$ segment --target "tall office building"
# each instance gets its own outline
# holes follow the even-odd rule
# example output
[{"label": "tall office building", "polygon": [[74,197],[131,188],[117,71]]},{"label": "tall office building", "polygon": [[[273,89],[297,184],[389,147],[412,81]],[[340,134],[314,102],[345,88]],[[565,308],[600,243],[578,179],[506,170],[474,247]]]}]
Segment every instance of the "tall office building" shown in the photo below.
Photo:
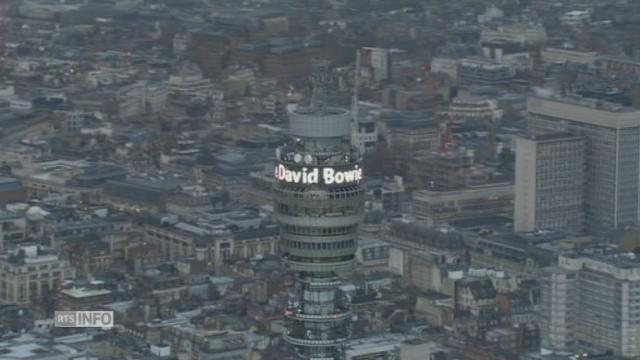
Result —
[{"label": "tall office building", "polygon": [[556,132],[566,132],[583,137],[585,141],[585,221],[587,233],[600,235],[612,230],[635,226],[639,222],[640,210],[640,110],[623,107],[599,101],[576,98],[541,97],[537,96],[528,99],[529,127],[533,133]]},{"label": "tall office building", "polygon": [[543,276],[540,282],[541,296],[538,308],[541,330],[541,347],[545,349],[560,352],[572,351],[575,346],[575,327],[577,323],[576,314],[577,307],[572,305],[576,298],[577,292],[577,274],[573,271],[557,266],[544,269]]},{"label": "tall office building", "polygon": [[598,253],[590,253],[563,255],[558,258],[558,266],[548,270],[542,280],[540,308],[543,339],[543,348],[556,351],[601,352],[609,350],[618,355],[628,358],[640,358],[640,306],[640,261],[632,254],[602,251]]},{"label": "tall office building", "polygon": [[515,188],[514,224],[516,231],[529,232],[541,229],[551,229],[563,231],[570,234],[582,234],[584,230],[584,202],[585,146],[583,138],[564,133],[550,133],[548,134],[517,138],[516,143]]},{"label": "tall office building", "polygon": [[350,142],[350,114],[347,110],[325,106],[323,99],[323,85],[327,82],[328,63],[317,63],[314,72],[314,91],[310,106],[297,109],[290,114],[290,127],[291,141],[276,150],[275,218],[280,224],[280,245],[283,262],[297,275],[296,288],[286,311],[287,329],[284,339],[295,348],[298,355],[304,359],[342,359],[344,355],[344,345],[351,332],[350,322],[351,318],[350,303],[347,296],[341,292],[339,275],[352,270],[357,246],[357,228],[363,217],[364,190],[361,186],[362,174],[360,154]]}]

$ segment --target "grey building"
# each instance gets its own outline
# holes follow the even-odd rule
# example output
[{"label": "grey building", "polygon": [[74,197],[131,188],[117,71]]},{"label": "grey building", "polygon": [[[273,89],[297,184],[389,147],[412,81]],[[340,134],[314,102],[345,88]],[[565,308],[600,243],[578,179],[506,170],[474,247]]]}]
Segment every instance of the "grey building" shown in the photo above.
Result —
[{"label": "grey building", "polygon": [[25,216],[10,212],[0,210],[0,254],[4,253],[8,249],[25,240],[27,235],[27,222]]},{"label": "grey building", "polygon": [[554,350],[585,351],[598,353],[610,350],[615,354],[630,358],[640,357],[640,306],[640,261],[632,254],[603,250],[590,253],[563,255],[558,258],[558,267],[550,270],[543,276],[540,309],[542,322],[543,346]]},{"label": "grey building", "polygon": [[12,202],[22,202],[26,200],[26,190],[21,181],[17,179],[13,178],[5,177],[0,177],[0,205],[5,205]]},{"label": "grey building", "polygon": [[513,215],[514,195],[514,186],[509,183],[491,183],[458,190],[443,191],[423,190],[414,191],[411,198],[414,209],[414,214],[417,218],[440,223],[450,223],[457,220],[479,219],[499,216],[509,218]]},{"label": "grey building", "polygon": [[515,191],[514,222],[515,230],[521,232],[529,232],[541,229],[551,229],[563,231],[570,234],[581,234],[584,230],[584,204],[585,146],[583,138],[564,133],[552,133],[542,135],[516,138]]},{"label": "grey building", "polygon": [[104,199],[110,202],[119,209],[135,209],[140,208],[150,210],[163,211],[166,207],[167,199],[171,190],[178,186],[172,182],[156,182],[140,178],[132,178],[121,180],[110,180],[106,182],[104,190]]},{"label": "grey building", "polygon": [[508,83],[511,78],[511,72],[508,66],[492,62],[492,61],[481,58],[467,58],[460,61],[457,68],[458,78],[459,84],[463,86],[469,86],[473,85],[484,86],[496,86]]},{"label": "grey building", "polygon": [[66,280],[73,280],[75,276],[75,269],[68,260],[61,259],[55,252],[35,245],[18,247],[11,252],[0,255],[0,304],[12,304],[25,305],[39,301],[43,295],[47,295],[56,289]]},{"label": "grey building", "polygon": [[542,280],[540,284],[542,294],[538,308],[541,330],[541,347],[545,349],[561,352],[570,351],[575,347],[576,307],[570,304],[576,299],[577,283],[577,274],[570,270],[556,266],[544,269]]},{"label": "grey building", "polygon": [[640,110],[622,107],[617,105],[579,98],[540,97],[536,96],[528,99],[529,129],[536,134],[548,132],[568,132],[585,138],[585,221],[587,233],[600,235],[614,229],[620,229],[636,226],[640,215],[639,207],[640,191]]}]

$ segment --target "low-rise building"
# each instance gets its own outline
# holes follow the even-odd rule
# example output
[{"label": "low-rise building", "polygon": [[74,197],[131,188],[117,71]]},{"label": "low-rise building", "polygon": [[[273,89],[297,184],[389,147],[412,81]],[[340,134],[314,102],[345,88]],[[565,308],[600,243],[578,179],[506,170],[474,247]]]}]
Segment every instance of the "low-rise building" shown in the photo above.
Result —
[{"label": "low-rise building", "polygon": [[481,30],[481,43],[486,44],[514,44],[524,46],[533,46],[545,43],[547,39],[547,34],[545,28],[539,25],[515,24],[516,25],[500,26],[494,28],[486,27]]},{"label": "low-rise building", "polygon": [[439,127],[433,120],[427,119],[396,119],[385,122],[385,127],[382,131],[386,135],[388,143],[392,149],[401,153],[403,157],[407,157],[405,151],[415,151],[419,150],[436,151],[440,146],[440,132]]},{"label": "low-rise building", "polygon": [[345,360],[360,360],[376,358],[375,359],[387,360],[398,359],[400,356],[402,343],[405,339],[404,336],[397,334],[386,334],[386,335],[371,337],[350,341],[346,347],[345,356]]},{"label": "low-rise building", "polygon": [[26,200],[26,190],[21,181],[15,178],[5,177],[0,177],[0,205],[5,205],[9,203],[18,202],[22,202]]},{"label": "low-rise building", "polygon": [[153,211],[157,212],[166,210],[167,205],[167,201],[172,191],[178,187],[180,183],[173,181],[152,181],[144,179],[132,178],[124,180],[111,180],[106,183],[104,191],[104,199],[110,202],[115,208],[130,212]]},{"label": "low-rise building", "polygon": [[169,223],[164,220],[153,220],[146,222],[143,226],[145,240],[158,247],[167,259],[176,259],[186,257],[194,257],[199,260],[221,265],[223,261],[235,258],[250,258],[259,254],[277,254],[278,228],[272,224],[253,224],[261,219],[240,214],[228,214],[218,219],[206,219],[202,218],[194,223],[181,222]]},{"label": "low-rise building", "polygon": [[412,193],[412,200],[416,217],[437,222],[450,222],[456,220],[486,218],[499,216],[509,218],[513,216],[514,193],[513,185],[506,183],[499,183],[470,187],[465,189],[445,191],[419,190]]},{"label": "low-rise building", "polygon": [[27,231],[26,218],[19,214],[4,211],[0,211],[0,254],[11,248],[16,244],[20,243],[26,239]]},{"label": "low-rise building", "polygon": [[379,240],[371,239],[358,239],[358,249],[356,253],[356,258],[361,265],[365,267],[384,267],[388,266],[389,256],[389,244]]},{"label": "low-rise building", "polygon": [[513,74],[507,65],[499,64],[493,61],[481,58],[467,58],[459,61],[457,72],[458,83],[463,86],[496,86],[503,85],[509,82]]},{"label": "low-rise building", "polygon": [[555,64],[568,64],[566,63],[582,64],[591,67],[595,67],[597,58],[597,52],[589,51],[584,51],[573,49],[557,48],[549,47],[541,51],[541,61],[546,63]]},{"label": "low-rise building", "polygon": [[78,311],[91,310],[98,306],[110,303],[113,299],[112,292],[107,289],[80,288],[74,287],[72,288],[60,290],[56,297],[57,297],[56,308],[57,311]]},{"label": "low-rise building", "polygon": [[502,115],[502,111],[498,107],[498,103],[496,100],[481,96],[459,96],[454,98],[447,111],[446,112],[451,118],[457,121],[472,120],[489,122],[487,121],[495,121],[500,119]]},{"label": "low-rise building", "polygon": [[573,10],[566,13],[560,17],[561,22],[565,25],[576,28],[585,25],[590,21],[591,17],[591,10]]},{"label": "low-rise building", "polygon": [[67,260],[60,259],[58,255],[47,249],[33,245],[20,248],[11,253],[0,255],[0,303],[27,304],[38,301],[43,297],[55,291],[64,281],[73,279],[75,275],[75,270]]}]

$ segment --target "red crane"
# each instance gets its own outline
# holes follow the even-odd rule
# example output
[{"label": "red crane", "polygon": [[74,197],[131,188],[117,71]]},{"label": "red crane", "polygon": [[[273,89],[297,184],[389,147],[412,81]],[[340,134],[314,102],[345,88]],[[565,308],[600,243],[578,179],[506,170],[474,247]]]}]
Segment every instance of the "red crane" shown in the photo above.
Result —
[{"label": "red crane", "polygon": [[0,13],[0,60],[4,60],[6,56],[6,51],[7,31],[4,19]]},{"label": "red crane", "polygon": [[449,116],[447,116],[440,122],[440,152],[443,153],[448,152],[451,147],[452,147],[453,143],[452,131],[451,129]]}]

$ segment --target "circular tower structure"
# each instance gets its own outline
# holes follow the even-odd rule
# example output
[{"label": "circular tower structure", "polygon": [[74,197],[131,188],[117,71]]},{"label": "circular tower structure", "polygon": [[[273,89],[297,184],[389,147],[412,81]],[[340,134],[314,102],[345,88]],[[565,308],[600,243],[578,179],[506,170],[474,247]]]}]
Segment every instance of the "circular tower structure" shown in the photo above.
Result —
[{"label": "circular tower structure", "polygon": [[352,270],[357,246],[357,230],[363,216],[364,191],[361,185],[363,174],[360,165],[361,157],[350,141],[350,113],[344,109],[324,106],[322,86],[324,74],[317,75],[317,68],[314,74],[314,90],[310,106],[297,109],[290,114],[290,141],[276,150],[275,185],[275,216],[280,225],[280,248],[283,261],[288,268],[297,274],[296,288],[286,311],[287,329],[284,339],[295,347],[297,354],[303,359],[342,359],[345,341],[350,337],[350,299],[340,291],[339,275]]}]

